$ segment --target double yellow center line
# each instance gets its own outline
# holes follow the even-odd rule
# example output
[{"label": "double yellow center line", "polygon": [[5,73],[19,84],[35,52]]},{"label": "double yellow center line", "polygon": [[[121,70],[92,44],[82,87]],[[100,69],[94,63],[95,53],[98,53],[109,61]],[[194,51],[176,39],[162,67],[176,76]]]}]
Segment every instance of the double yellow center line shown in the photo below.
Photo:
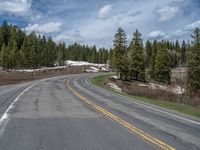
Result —
[{"label": "double yellow center line", "polygon": [[135,133],[147,141],[151,143],[164,150],[174,150],[176,149],[172,147],[158,139],[141,130],[137,128],[131,124],[122,119],[108,111],[101,107],[96,104],[88,99],[81,95],[70,86],[68,84],[67,86],[72,93],[73,93],[82,100],[89,105],[94,108],[99,112],[103,114],[107,117],[117,122],[126,128]]}]

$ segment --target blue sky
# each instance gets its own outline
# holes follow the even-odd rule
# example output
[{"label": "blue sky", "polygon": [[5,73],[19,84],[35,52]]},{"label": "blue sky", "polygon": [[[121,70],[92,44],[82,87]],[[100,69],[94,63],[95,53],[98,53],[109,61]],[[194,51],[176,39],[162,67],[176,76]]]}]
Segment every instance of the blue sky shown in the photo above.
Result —
[{"label": "blue sky", "polygon": [[196,27],[200,27],[200,0],[0,0],[0,22],[6,20],[11,24],[15,24],[24,30],[27,34],[34,30],[37,34],[43,34],[48,36],[52,36],[55,41],[60,42],[65,42],[69,44],[76,42],[83,44],[96,45],[99,47],[105,46],[106,47],[112,47],[113,38],[117,28],[121,26],[126,31],[129,42],[132,37],[132,33],[137,29],[142,33],[144,39],[167,39],[172,40],[181,39],[189,40],[193,29]]}]

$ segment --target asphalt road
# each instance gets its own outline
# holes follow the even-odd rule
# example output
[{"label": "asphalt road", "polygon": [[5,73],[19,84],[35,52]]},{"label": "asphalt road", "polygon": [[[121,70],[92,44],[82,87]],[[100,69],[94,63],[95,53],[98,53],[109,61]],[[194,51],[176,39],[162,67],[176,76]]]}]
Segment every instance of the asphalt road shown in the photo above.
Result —
[{"label": "asphalt road", "polygon": [[[200,149],[200,122],[192,118],[183,115],[177,114],[152,106],[141,103],[137,101],[131,100],[126,97],[111,93],[95,86],[90,83],[89,79],[98,74],[83,74],[81,75],[76,75],[57,77],[22,84],[5,86],[0,86],[0,150],[140,150],[163,149],[153,142],[153,138],[162,142],[174,149],[187,150]],[[113,116],[123,120],[121,124]],[[97,111],[97,106],[103,110]],[[139,133],[138,129],[142,132],[143,136]],[[150,138],[144,138],[150,134]],[[131,131],[129,126],[133,129]],[[130,126],[126,125],[127,122]]]}]

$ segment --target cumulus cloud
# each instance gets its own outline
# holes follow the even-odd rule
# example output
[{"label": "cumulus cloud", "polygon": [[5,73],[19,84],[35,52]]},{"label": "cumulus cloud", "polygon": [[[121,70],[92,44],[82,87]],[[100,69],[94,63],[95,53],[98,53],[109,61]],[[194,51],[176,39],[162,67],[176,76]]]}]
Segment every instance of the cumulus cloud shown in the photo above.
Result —
[{"label": "cumulus cloud", "polygon": [[184,29],[186,30],[190,30],[188,31],[193,30],[198,27],[199,29],[200,27],[200,20],[197,21],[187,25]]},{"label": "cumulus cloud", "polygon": [[197,21],[196,21],[192,23],[185,26],[184,28],[176,30],[175,31],[171,33],[171,37],[172,36],[175,38],[180,38],[186,36],[188,36],[192,34],[192,30],[196,29],[194,28],[199,28],[200,26],[200,20],[199,20]]},{"label": "cumulus cloud", "polygon": [[159,14],[159,21],[163,22],[171,19],[176,16],[179,12],[180,11],[179,7],[175,6],[165,6],[163,7],[159,7],[157,10],[158,16]]},{"label": "cumulus cloud", "polygon": [[37,33],[41,34],[50,33],[57,32],[61,30],[61,25],[63,25],[59,22],[48,22],[50,23],[40,24],[28,24],[28,26],[23,29],[28,33],[33,32],[31,31],[35,31]]},{"label": "cumulus cloud", "polygon": [[76,30],[78,31],[75,31],[75,33],[71,34],[66,33],[62,33],[58,35],[54,38],[55,41],[60,42],[65,42],[69,44],[74,43],[76,42],[81,43],[84,41],[83,37],[81,35],[79,30]]},{"label": "cumulus cloud", "polygon": [[98,13],[99,18],[105,18],[107,15],[108,17],[108,15],[112,9],[112,5],[107,5],[103,6],[99,11],[99,15]]},{"label": "cumulus cloud", "polygon": [[0,3],[0,13],[8,13],[20,16],[26,16],[29,11],[29,10],[31,6],[32,0],[1,0]]},{"label": "cumulus cloud", "polygon": [[164,38],[166,36],[167,38],[167,34],[165,32],[158,30],[159,31],[154,31],[148,34],[147,37],[147,38],[151,39],[155,39],[158,40]]}]

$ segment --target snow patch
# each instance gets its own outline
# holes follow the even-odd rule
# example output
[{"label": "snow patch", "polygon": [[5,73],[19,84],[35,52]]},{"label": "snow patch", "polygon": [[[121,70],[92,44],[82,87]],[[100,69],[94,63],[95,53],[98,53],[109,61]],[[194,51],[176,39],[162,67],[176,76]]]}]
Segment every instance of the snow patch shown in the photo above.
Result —
[{"label": "snow patch", "polygon": [[67,68],[67,66],[59,66],[55,67],[45,67],[37,69],[25,69],[15,70],[13,71],[22,72],[36,72],[48,70],[60,69]]},{"label": "snow patch", "polygon": [[95,73],[100,71],[101,70],[95,67],[92,67],[91,65],[90,69],[86,69],[86,72]]},{"label": "snow patch", "polygon": [[119,77],[115,75],[110,77],[113,79],[119,79]]},{"label": "snow patch", "polygon": [[99,67],[108,66],[105,64],[99,64],[91,63],[84,61],[74,61],[68,60],[65,62],[67,66],[94,66]]},{"label": "snow patch", "polygon": [[121,88],[119,88],[116,84],[112,83],[107,83],[107,86],[114,90],[122,92],[120,91],[122,91]]},{"label": "snow patch", "polygon": [[153,83],[144,84],[140,83],[141,84],[137,84],[142,87],[147,87],[152,89],[156,89],[163,90],[174,93],[174,94],[178,94],[179,95],[184,93],[185,91],[185,89],[180,87],[181,86],[170,87],[157,84]]},{"label": "snow patch", "polygon": [[96,73],[97,72],[109,72],[110,70],[107,64],[101,64],[91,63],[83,61],[74,61],[68,60],[65,62],[67,66],[90,66],[90,68],[85,70],[87,71],[86,72]]}]

